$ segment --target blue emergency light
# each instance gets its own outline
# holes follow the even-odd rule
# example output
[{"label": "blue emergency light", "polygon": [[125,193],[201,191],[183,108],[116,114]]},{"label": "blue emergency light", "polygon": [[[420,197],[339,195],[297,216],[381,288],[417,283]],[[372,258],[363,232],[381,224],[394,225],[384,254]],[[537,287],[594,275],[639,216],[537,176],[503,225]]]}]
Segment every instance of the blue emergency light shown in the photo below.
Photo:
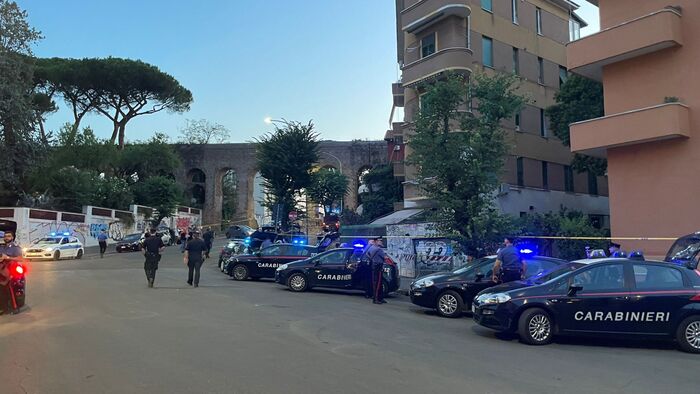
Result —
[{"label": "blue emergency light", "polygon": [[353,247],[358,249],[362,249],[365,248],[366,245],[361,241],[354,241],[353,243]]},{"label": "blue emergency light", "polygon": [[251,241],[252,241],[251,238],[252,237],[246,237],[244,240],[244,244],[246,245],[250,245]]},{"label": "blue emergency light", "polygon": [[518,247],[519,253],[522,255],[531,255],[536,254],[537,249],[537,245],[525,244],[519,244]]}]

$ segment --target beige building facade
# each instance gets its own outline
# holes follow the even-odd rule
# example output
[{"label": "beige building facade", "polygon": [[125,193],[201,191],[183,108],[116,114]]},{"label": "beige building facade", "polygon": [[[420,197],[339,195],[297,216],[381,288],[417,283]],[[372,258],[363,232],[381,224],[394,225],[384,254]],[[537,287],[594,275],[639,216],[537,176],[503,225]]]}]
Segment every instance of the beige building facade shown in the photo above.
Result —
[{"label": "beige building facade", "polygon": [[517,216],[525,213],[557,211],[563,207],[584,212],[602,227],[609,227],[607,178],[576,173],[570,166],[573,155],[549,130],[544,109],[555,103],[554,96],[567,77],[566,45],[572,38],[578,38],[578,30],[583,23],[575,14],[576,4],[565,0],[396,0],[397,20],[397,56],[402,78],[393,85],[394,103],[392,115],[395,120],[385,138],[395,144],[392,158],[394,174],[404,181],[404,199],[395,209],[421,208],[431,205],[418,186],[415,169],[405,163],[411,152],[407,143],[411,137],[413,121],[418,111],[424,83],[442,77],[448,71],[469,75],[474,72],[513,72],[521,77],[521,91],[530,99],[521,112],[504,124],[513,148],[506,162],[496,203],[503,212]]},{"label": "beige building facade", "polygon": [[[604,87],[605,116],[571,125],[572,151],[607,157],[610,186],[611,231],[615,237],[676,237],[700,230],[700,210],[693,209],[700,193],[700,183],[695,181],[700,170],[700,119],[695,111],[700,107],[700,56],[700,0],[677,0],[671,3],[661,0],[601,0],[590,2],[600,7],[601,32],[569,44],[567,50],[569,66],[573,72],[601,81]],[[639,248],[651,255],[662,256],[670,245],[671,241],[627,241],[622,244],[629,249]]]}]

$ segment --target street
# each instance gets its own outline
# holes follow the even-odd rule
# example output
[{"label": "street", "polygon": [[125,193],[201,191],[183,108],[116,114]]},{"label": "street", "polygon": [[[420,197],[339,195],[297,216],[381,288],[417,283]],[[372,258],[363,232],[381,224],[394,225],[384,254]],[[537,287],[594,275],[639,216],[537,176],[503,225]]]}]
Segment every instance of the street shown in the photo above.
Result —
[{"label": "street", "polygon": [[470,392],[477,393],[624,393],[697,393],[700,380],[697,356],[677,351],[672,343],[561,339],[546,347],[525,346],[515,338],[501,338],[473,323],[470,317],[446,320],[413,305],[403,294],[390,297],[387,305],[373,305],[357,293],[323,290],[296,294],[268,280],[235,282],[216,269],[217,247],[203,268],[199,289],[186,285],[186,272],[178,246],[168,247],[156,277],[155,289],[147,289],[141,253],[109,254],[103,260],[87,254],[85,259],[33,263],[28,277],[27,306],[18,316],[0,316],[0,380],[3,394],[26,393],[380,393]]}]

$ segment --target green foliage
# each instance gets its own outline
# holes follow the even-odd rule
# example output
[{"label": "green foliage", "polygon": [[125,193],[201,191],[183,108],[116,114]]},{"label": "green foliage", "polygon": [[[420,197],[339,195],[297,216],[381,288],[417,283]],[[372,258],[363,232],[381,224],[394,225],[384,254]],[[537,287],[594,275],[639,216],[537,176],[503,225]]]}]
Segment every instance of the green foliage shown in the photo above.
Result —
[{"label": "green foliage", "polygon": [[[600,83],[574,74],[569,77],[555,96],[556,104],[546,109],[546,113],[550,121],[550,126],[553,132],[562,142],[566,146],[570,146],[570,124],[577,122],[604,116],[604,107],[603,88]],[[599,176],[604,175],[607,168],[607,162],[603,159],[576,154],[571,166],[580,173],[590,171]]]},{"label": "green foliage", "polygon": [[222,222],[229,223],[233,221],[236,211],[237,195],[236,191],[237,187],[237,180],[235,172],[232,171],[225,174],[222,180]]},{"label": "green foliage", "polygon": [[[286,120],[281,127],[275,124],[275,131],[267,134],[256,140],[256,161],[262,177],[266,195],[264,204],[272,210],[276,204],[283,204],[287,212],[296,206],[296,200],[300,195],[302,190],[311,186],[312,178],[312,169],[319,158],[318,147],[318,136],[311,121],[306,124]],[[287,215],[285,214],[280,216],[284,226],[288,222]]]},{"label": "green foliage", "polygon": [[[606,237],[605,232],[594,227],[586,216],[580,212],[563,210],[557,213],[552,212],[544,214],[535,213],[526,215],[518,220],[519,233],[512,233],[521,236],[549,236],[572,237]],[[585,247],[589,246],[593,249],[605,249],[607,242],[594,240],[590,241],[582,240],[538,240],[533,242],[539,244],[540,254],[554,256],[567,260],[572,260],[585,258]]]},{"label": "green foliage", "polygon": [[[500,124],[503,119],[510,117],[522,107],[526,99],[516,93],[516,77],[500,73],[492,77],[476,73],[469,84],[457,76],[451,76],[426,87],[426,94],[422,96],[422,108],[417,117],[414,135],[408,143],[413,151],[409,162],[417,166],[419,185],[435,204],[434,219],[443,233],[453,234],[464,242],[478,244],[487,242],[502,231],[507,220],[498,215],[493,207],[493,193],[500,183],[500,176],[506,155],[510,148],[505,139],[505,133]],[[478,103],[478,111],[474,114],[463,111],[469,93]]]},{"label": "green foliage", "polygon": [[123,149],[125,145],[125,129],[128,122],[137,116],[156,113],[165,110],[176,112],[188,111],[193,100],[191,92],[182,86],[175,78],[152,65],[136,60],[109,57],[102,59],[95,58],[77,59],[40,59],[35,83],[48,95],[57,94],[72,108],[75,122],[73,127],[77,128],[83,116],[91,111],[102,114],[113,122],[113,133],[110,140],[112,144],[118,139],[119,148]]},{"label": "green foliage", "polygon": [[328,214],[333,204],[342,200],[348,191],[348,186],[349,182],[346,176],[333,169],[323,168],[312,174],[311,185],[306,188],[306,192],[311,200],[322,205],[324,209],[324,213]]},{"label": "green foliage", "polygon": [[137,184],[134,188],[134,198],[136,204],[149,206],[155,209],[154,215],[151,218],[152,223],[155,227],[161,222],[163,218],[170,216],[174,213],[178,203],[181,199],[182,191],[179,185],[172,179],[161,176],[152,176]]},{"label": "green foliage", "polygon": [[178,142],[185,144],[198,144],[221,143],[227,141],[230,137],[231,133],[229,129],[222,125],[217,123],[212,123],[204,119],[196,120],[186,119],[186,126],[180,130],[180,136]]},{"label": "green foliage", "polygon": [[393,169],[391,165],[380,165],[373,168],[363,176],[362,182],[367,186],[367,190],[360,194],[359,198],[362,205],[362,216],[364,221],[369,222],[377,218],[390,213],[394,210],[394,203],[402,200],[403,196],[403,188],[400,182],[393,175]]},{"label": "green foliage", "polygon": [[80,170],[74,167],[67,167],[55,171],[51,177],[47,180],[46,187],[54,197],[54,209],[75,212],[81,212],[83,205],[96,205],[94,203],[97,198],[97,193],[99,178],[99,174],[90,170]]},{"label": "green foliage", "polygon": [[111,166],[111,170],[114,175],[126,179],[130,182],[136,182],[154,176],[158,176],[173,177],[174,170],[182,165],[180,158],[177,153],[169,143],[168,137],[164,134],[160,133],[156,133],[153,137],[146,141],[142,141],[127,145],[115,158]]}]

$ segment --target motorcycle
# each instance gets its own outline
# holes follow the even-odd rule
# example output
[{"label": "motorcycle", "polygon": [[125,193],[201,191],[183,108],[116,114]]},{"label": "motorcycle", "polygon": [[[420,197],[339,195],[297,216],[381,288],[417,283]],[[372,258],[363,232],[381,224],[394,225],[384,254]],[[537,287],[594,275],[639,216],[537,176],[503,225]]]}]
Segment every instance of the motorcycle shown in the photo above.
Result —
[{"label": "motorcycle", "polygon": [[[26,292],[26,276],[27,266],[23,261],[22,257],[13,257],[0,262],[0,292],[10,300],[6,300],[5,305],[0,305],[3,310],[8,307],[10,313],[18,313],[25,304]],[[5,220],[0,220],[0,232],[10,231],[16,234],[17,225],[16,222]]]}]

